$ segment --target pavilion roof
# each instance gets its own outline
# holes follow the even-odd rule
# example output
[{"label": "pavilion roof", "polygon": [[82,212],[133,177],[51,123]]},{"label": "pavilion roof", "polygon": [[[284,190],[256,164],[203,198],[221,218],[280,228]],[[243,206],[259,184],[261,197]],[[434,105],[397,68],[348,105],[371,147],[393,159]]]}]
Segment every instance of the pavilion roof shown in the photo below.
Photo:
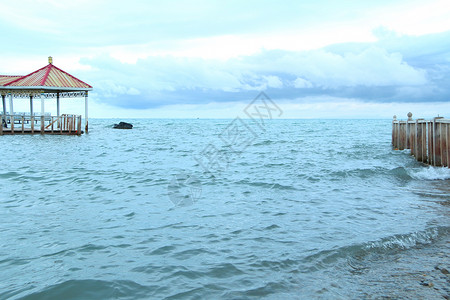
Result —
[{"label": "pavilion roof", "polygon": [[91,90],[92,86],[86,83],[66,72],[53,65],[50,57],[48,65],[29,74],[24,76],[0,76],[0,88],[21,89],[19,88],[30,89],[57,90],[65,91],[74,90]]},{"label": "pavilion roof", "polygon": [[0,75],[0,86],[4,86],[4,85],[9,83],[10,82],[20,78],[24,76],[20,75],[14,76],[8,75]]}]

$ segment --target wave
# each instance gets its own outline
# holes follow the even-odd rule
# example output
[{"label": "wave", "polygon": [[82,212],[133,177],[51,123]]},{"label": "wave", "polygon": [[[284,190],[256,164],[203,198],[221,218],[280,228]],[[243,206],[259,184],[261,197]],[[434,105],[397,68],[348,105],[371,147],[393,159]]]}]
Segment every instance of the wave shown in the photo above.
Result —
[{"label": "wave", "polygon": [[70,280],[46,287],[39,291],[27,295],[21,298],[22,300],[49,299],[119,299],[146,299],[154,294],[158,287],[154,286],[144,286],[129,280],[120,280],[110,281],[86,279],[87,280]]},{"label": "wave", "polygon": [[357,168],[349,170],[336,171],[329,174],[334,178],[346,178],[351,177],[366,178],[373,177],[379,175],[384,175],[393,176],[399,179],[404,180],[446,180],[450,179],[450,168],[440,167],[435,167],[431,166],[425,167],[420,166],[419,168],[415,167],[403,167],[402,166],[391,169],[381,167],[367,168]]},{"label": "wave", "polygon": [[246,179],[242,179],[244,180],[240,180],[233,183],[235,184],[248,185],[248,186],[266,188],[271,189],[290,190],[296,190],[296,188],[292,186],[288,185],[283,185],[276,183],[263,182],[255,181],[251,181]]},{"label": "wave", "polygon": [[376,241],[372,241],[338,248],[330,250],[325,250],[308,256],[301,260],[302,262],[310,265],[301,272],[310,272],[325,268],[329,265],[335,263],[340,259],[346,259],[349,263],[354,260],[360,260],[370,255],[387,255],[403,251],[423,245],[431,244],[447,236],[450,232],[450,227],[446,226],[440,226],[426,229],[422,231],[418,231],[406,234],[400,234],[386,237]]},{"label": "wave", "polygon": [[446,180],[450,179],[450,168],[429,166],[429,167],[411,170],[410,169],[409,174],[412,178],[422,180]]},{"label": "wave", "polygon": [[409,180],[414,179],[410,175],[408,169],[404,167],[397,167],[392,169],[388,168],[380,167],[374,167],[370,168],[356,168],[347,170],[343,170],[335,171],[330,173],[331,179],[337,180],[341,179],[350,178],[359,178],[363,179],[372,178],[378,176],[393,176],[399,179],[404,180]]}]

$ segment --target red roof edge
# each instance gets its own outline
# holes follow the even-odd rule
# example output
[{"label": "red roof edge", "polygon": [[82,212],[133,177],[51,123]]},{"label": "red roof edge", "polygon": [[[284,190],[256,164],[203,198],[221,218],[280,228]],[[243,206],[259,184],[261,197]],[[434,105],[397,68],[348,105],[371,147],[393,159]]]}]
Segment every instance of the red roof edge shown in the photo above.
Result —
[{"label": "red roof edge", "polygon": [[17,80],[14,80],[4,85],[5,86],[9,85],[15,82],[20,80],[25,77],[27,77],[38,72],[47,67],[47,66],[44,67],[39,69],[29,74],[16,79]]},{"label": "red roof edge", "polygon": [[48,68],[41,82],[41,86],[45,86],[44,85],[48,77],[52,67],[52,65],[50,64],[47,66]]}]

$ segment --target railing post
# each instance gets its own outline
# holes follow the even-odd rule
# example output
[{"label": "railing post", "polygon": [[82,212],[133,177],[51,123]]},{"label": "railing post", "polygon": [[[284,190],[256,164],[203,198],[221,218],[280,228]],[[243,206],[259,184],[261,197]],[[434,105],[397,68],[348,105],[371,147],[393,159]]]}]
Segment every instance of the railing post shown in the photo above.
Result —
[{"label": "railing post", "polygon": [[11,133],[14,134],[14,120],[15,122],[14,118],[14,115],[10,115],[10,121]]},{"label": "railing post", "polygon": [[43,115],[41,115],[41,125],[40,123],[41,127],[41,132],[39,133],[44,134],[45,128],[45,116]]},{"label": "railing post", "polygon": [[82,119],[80,114],[77,119],[78,119],[77,122],[77,134],[80,135],[81,135],[81,125]]},{"label": "railing post", "polygon": [[30,119],[31,121],[30,120],[31,124],[31,131],[33,135],[34,133],[34,131],[35,119],[33,114]]},{"label": "railing post", "polygon": [[22,125],[21,123],[22,126],[22,133],[24,133],[24,117],[22,114],[21,121]]},{"label": "railing post", "polygon": [[3,135],[3,126],[4,114],[2,114],[1,117],[0,131],[0,135]]}]

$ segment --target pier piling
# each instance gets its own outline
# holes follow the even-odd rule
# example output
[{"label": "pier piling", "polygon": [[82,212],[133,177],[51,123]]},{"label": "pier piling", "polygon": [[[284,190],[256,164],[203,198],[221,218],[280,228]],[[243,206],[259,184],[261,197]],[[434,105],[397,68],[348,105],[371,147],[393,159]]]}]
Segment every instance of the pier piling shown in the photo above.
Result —
[{"label": "pier piling", "polygon": [[442,117],[436,117],[431,120],[420,119],[412,120],[412,113],[408,113],[408,121],[397,120],[396,116],[393,117],[392,126],[392,145],[395,150],[411,149],[410,153],[419,161],[434,166],[450,167],[450,119],[446,119]]}]

